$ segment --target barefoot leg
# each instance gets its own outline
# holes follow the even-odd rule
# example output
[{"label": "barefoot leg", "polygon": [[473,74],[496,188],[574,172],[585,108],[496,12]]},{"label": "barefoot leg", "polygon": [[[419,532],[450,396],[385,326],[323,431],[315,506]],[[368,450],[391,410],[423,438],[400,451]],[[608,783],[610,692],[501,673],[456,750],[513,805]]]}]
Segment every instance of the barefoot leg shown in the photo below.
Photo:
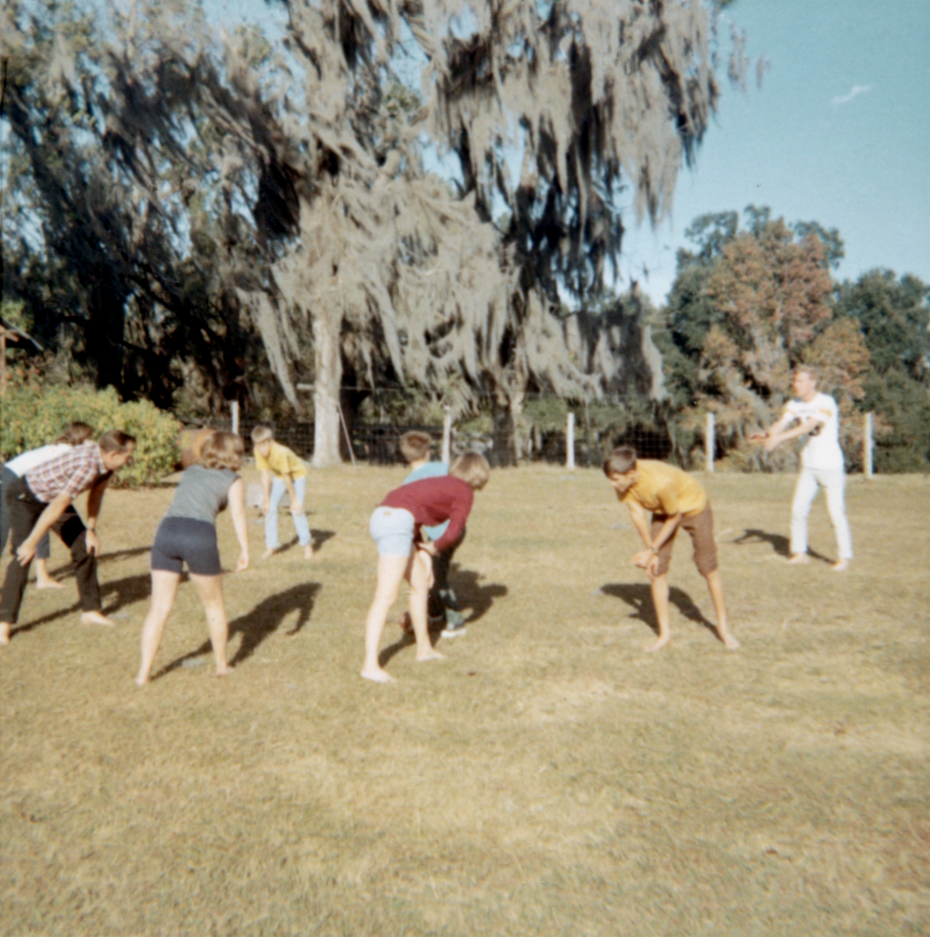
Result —
[{"label": "barefoot leg", "polygon": [[649,652],[659,651],[671,641],[670,624],[668,574],[664,574],[652,577],[651,590],[659,633],[657,640],[652,644],[644,649]]},{"label": "barefoot leg", "polygon": [[218,677],[227,674],[229,669],[226,658],[226,649],[228,638],[228,622],[224,604],[221,575],[210,576],[190,574],[205,610],[210,639],[214,654],[216,667],[215,673]]},{"label": "barefoot leg", "polygon": [[376,682],[390,682],[394,679],[380,665],[378,653],[380,639],[389,610],[396,600],[409,560],[409,556],[398,556],[379,553],[377,569],[377,582],[375,595],[366,617],[365,634],[365,653],[361,676]]},{"label": "barefoot leg", "polygon": [[141,644],[141,657],[140,668],[135,681],[140,687],[149,681],[154,660],[158,650],[166,622],[174,602],[180,577],[178,573],[160,570],[152,570],[152,594],[150,610],[143,625]]}]

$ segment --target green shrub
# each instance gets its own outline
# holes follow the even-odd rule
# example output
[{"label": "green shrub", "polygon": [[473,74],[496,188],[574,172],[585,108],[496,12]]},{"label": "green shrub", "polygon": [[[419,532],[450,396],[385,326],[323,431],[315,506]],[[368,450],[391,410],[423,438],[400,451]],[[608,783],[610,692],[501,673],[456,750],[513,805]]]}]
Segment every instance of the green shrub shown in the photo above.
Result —
[{"label": "green shrub", "polygon": [[0,455],[6,460],[24,451],[43,446],[61,434],[70,423],[81,420],[94,428],[96,437],[110,429],[121,429],[136,437],[137,442],[132,461],[111,483],[132,486],[153,482],[172,472],[179,458],[177,442],[180,425],[174,417],[158,409],[148,401],[121,402],[112,386],[100,391],[88,386],[73,387],[58,385],[42,386],[32,378],[9,385],[4,398],[0,423]]}]

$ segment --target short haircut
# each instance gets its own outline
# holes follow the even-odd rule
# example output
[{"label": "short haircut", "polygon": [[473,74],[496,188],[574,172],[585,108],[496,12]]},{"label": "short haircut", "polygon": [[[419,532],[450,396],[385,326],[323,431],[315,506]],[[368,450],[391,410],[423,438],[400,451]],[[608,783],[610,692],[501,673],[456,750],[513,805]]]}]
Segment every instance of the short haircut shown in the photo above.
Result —
[{"label": "short haircut", "polygon": [[399,448],[403,457],[408,463],[429,457],[433,438],[427,433],[420,431],[410,431],[403,434],[399,441]]},{"label": "short haircut", "polygon": [[244,452],[244,442],[239,435],[224,431],[216,431],[204,441],[199,460],[204,467],[212,469],[228,469],[236,472],[240,469]]},{"label": "short haircut", "polygon": [[821,376],[821,372],[819,368],[813,365],[801,364],[793,368],[792,374],[796,375],[800,373],[806,373],[815,383],[819,383]]},{"label": "short haircut", "polygon": [[93,428],[89,424],[78,421],[71,423],[61,435],[53,441],[57,444],[65,444],[73,446],[77,446],[92,438],[94,434]]},{"label": "short haircut", "polygon": [[604,473],[608,478],[618,474],[623,474],[635,468],[637,455],[635,451],[632,447],[626,446],[622,446],[614,449],[603,464],[603,469]]},{"label": "short haircut", "polygon": [[266,441],[272,440],[274,435],[270,426],[258,425],[251,430],[251,439],[254,444],[259,444]]},{"label": "short haircut", "polygon": [[135,437],[121,430],[115,429],[103,434],[97,442],[102,452],[116,452],[125,453],[131,451],[136,442]]},{"label": "short haircut", "polygon": [[475,490],[481,490],[487,483],[490,473],[490,466],[487,460],[482,454],[475,452],[466,452],[454,459],[449,468],[449,475],[456,477],[464,481]]}]

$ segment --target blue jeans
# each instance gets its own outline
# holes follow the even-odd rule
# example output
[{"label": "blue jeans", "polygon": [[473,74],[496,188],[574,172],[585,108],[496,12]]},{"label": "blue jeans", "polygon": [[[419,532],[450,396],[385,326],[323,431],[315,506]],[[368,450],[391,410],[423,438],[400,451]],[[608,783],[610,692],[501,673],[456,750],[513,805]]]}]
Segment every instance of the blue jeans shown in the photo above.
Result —
[{"label": "blue jeans", "polygon": [[[269,509],[265,517],[265,530],[266,548],[274,550],[280,547],[278,531],[278,506],[287,493],[286,486],[281,478],[275,477],[272,482],[270,493],[270,502]],[[311,544],[311,536],[307,519],[305,513],[293,516],[300,546],[307,546]],[[303,505],[305,496],[306,476],[292,481],[298,501]]]}]

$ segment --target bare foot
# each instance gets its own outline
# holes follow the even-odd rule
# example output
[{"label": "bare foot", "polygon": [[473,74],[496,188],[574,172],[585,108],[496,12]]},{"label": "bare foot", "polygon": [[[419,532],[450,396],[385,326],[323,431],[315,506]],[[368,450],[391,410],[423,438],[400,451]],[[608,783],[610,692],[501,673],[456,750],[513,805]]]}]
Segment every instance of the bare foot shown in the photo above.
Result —
[{"label": "bare foot", "polygon": [[149,674],[142,675],[141,673],[136,676],[134,681],[137,686],[141,687],[145,685],[149,682]]},{"label": "bare foot", "polygon": [[416,656],[416,661],[421,662],[432,660],[444,659],[445,655],[431,647],[422,651],[418,650]]},{"label": "bare foot", "polygon": [[378,666],[377,668],[363,669],[359,674],[365,679],[379,683],[388,683],[397,681],[394,677]]},{"label": "bare foot", "polygon": [[314,550],[312,545],[309,545],[304,548],[304,558],[308,560],[313,558],[314,554]]},{"label": "bare foot", "polygon": [[36,589],[60,589],[64,588],[62,584],[56,580],[49,578],[36,579]]},{"label": "bare foot", "polygon": [[847,559],[841,559],[832,565],[832,570],[835,572],[842,572],[847,570],[850,565],[850,561]]},{"label": "bare foot", "polygon": [[666,635],[660,637],[652,644],[645,647],[644,650],[650,653],[660,651],[670,643],[671,639],[671,635]]},{"label": "bare foot", "polygon": [[4,622],[0,624],[0,646],[5,646],[9,644],[10,640],[10,624],[8,623]]},{"label": "bare foot", "polygon": [[262,555],[260,559],[265,560],[271,557],[275,553],[275,549],[269,547]]},{"label": "bare foot", "polygon": [[83,624],[93,624],[110,627],[116,627],[116,622],[104,615],[103,612],[95,611],[93,612],[86,612],[82,614],[80,619]]},{"label": "bare foot", "polygon": [[807,553],[798,553],[789,557],[786,563],[793,565],[804,564],[808,563],[810,559]]},{"label": "bare foot", "polygon": [[218,667],[213,676],[216,677],[224,677],[230,675],[233,669],[225,665],[221,668]]},{"label": "bare foot", "polygon": [[732,634],[727,631],[723,632],[718,631],[719,637],[727,649],[731,650],[735,650],[739,648],[739,642]]}]

